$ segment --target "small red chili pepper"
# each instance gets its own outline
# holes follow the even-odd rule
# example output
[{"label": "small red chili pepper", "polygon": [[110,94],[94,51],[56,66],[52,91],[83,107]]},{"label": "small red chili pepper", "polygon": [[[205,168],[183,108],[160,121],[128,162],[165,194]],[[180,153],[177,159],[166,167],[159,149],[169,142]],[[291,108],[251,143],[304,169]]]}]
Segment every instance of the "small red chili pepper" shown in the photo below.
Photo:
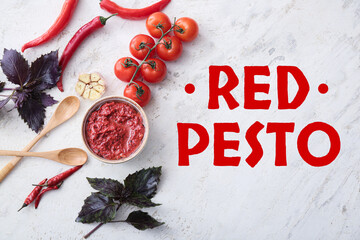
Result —
[{"label": "small red chili pepper", "polygon": [[60,183],[54,186],[52,186],[42,190],[38,195],[36,198],[35,203],[35,208],[36,210],[38,206],[41,199],[43,195],[44,194],[49,191],[54,190],[55,190],[59,189],[63,182],[60,182]]},{"label": "small red chili pepper", "polygon": [[125,19],[136,20],[143,19],[155,12],[159,12],[160,11],[168,5],[171,0],[161,0],[158,2],[154,4],[144,8],[138,9],[131,9],[122,7],[118,5],[110,0],[100,0],[100,7],[105,10],[106,10],[111,13],[117,13],[119,17],[121,17]]},{"label": "small red chili pepper", "polygon": [[42,180],[33,190],[27,197],[24,202],[24,203],[20,209],[17,211],[19,211],[23,208],[27,206],[35,200],[35,199],[39,194],[42,188],[41,184],[42,185],[45,184],[46,180],[47,182],[47,177],[46,179]]},{"label": "small red chili pepper", "polygon": [[75,172],[80,169],[83,165],[79,165],[81,166],[76,166],[68,170],[53,177],[48,180],[44,186],[51,187],[56,185],[63,181],[70,176]]},{"label": "small red chili pepper", "polygon": [[[95,17],[95,18],[80,28],[75,34],[69,42],[66,47],[60,59],[59,64],[63,73],[66,67],[72,56],[76,50],[83,41],[85,39],[92,33],[96,30],[100,28],[105,26],[106,22],[108,19],[117,14],[114,14],[106,18],[101,16],[99,16]],[[57,83],[59,90],[63,92],[62,75],[61,75],[59,80]]]},{"label": "small red chili pepper", "polygon": [[78,0],[66,0],[64,3],[60,14],[54,23],[44,34],[37,38],[23,45],[22,49],[20,50],[23,52],[28,48],[34,47],[42,44],[49,41],[50,40],[59,34],[68,24],[73,14],[78,2]]}]

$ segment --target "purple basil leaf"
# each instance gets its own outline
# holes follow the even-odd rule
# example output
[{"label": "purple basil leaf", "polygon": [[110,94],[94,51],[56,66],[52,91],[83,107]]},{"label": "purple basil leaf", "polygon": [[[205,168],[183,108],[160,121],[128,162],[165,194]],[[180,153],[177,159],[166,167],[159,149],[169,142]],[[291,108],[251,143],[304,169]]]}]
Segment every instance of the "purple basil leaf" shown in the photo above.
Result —
[{"label": "purple basil leaf", "polygon": [[15,91],[14,97],[15,96],[16,98],[14,99],[15,105],[16,109],[17,108],[21,107],[23,103],[29,96],[30,95],[23,91]]},{"label": "purple basil leaf", "polygon": [[145,212],[138,210],[139,211],[134,211],[130,213],[128,217],[125,221],[126,222],[132,225],[136,228],[140,230],[152,229],[153,228],[160,226],[164,224],[164,222],[160,222],[155,219],[152,217],[146,212]]},{"label": "purple basil leaf", "polygon": [[106,196],[110,198],[117,199],[117,200],[121,199],[123,190],[124,188],[123,184],[116,180],[111,179],[99,178],[88,178],[87,176],[87,179],[92,188],[99,191],[101,194]]},{"label": "purple basil leaf", "polygon": [[125,197],[125,202],[132,205],[142,208],[147,207],[153,207],[161,205],[159,204],[153,203],[150,199],[143,195],[139,194],[133,194],[126,198]]},{"label": "purple basil leaf", "polygon": [[10,96],[5,99],[0,101],[0,109],[3,107],[10,101],[11,97]]},{"label": "purple basil leaf", "polygon": [[31,64],[30,71],[30,79],[29,83],[27,87],[35,90],[40,91],[54,87],[59,79],[61,72],[59,65],[58,58],[58,51],[53,51],[49,53],[44,55],[43,55],[37,59]]},{"label": "purple basil leaf", "polygon": [[155,195],[157,190],[157,186],[160,180],[161,172],[161,167],[151,167],[153,168],[142,169],[132,174],[129,174],[124,181],[126,193],[127,192],[128,192],[131,198],[131,195],[142,195],[149,199],[150,199]]},{"label": "purple basil leaf", "polygon": [[108,197],[104,195],[99,192],[95,193],[93,193],[88,197],[84,200],[84,204],[75,221],[78,222],[86,223],[99,222],[105,223],[109,222],[115,218],[117,204],[113,201],[113,199]]},{"label": "purple basil leaf", "polygon": [[53,97],[47,94],[43,93],[42,92],[40,96],[42,104],[44,107],[48,107],[53,105],[57,103],[57,102],[59,102],[54,99],[53,98]]},{"label": "purple basil leaf", "polygon": [[5,82],[0,82],[0,92],[2,92],[5,86]]},{"label": "purple basil leaf", "polygon": [[9,81],[15,84],[22,86],[27,82],[29,75],[29,67],[28,63],[20,53],[15,50],[11,49],[10,50],[4,49],[4,53],[3,58],[1,61],[1,67],[4,73],[7,77]]},{"label": "purple basil leaf", "polygon": [[40,96],[34,94],[30,96],[23,102],[21,107],[18,107],[18,111],[21,117],[28,125],[32,130],[38,133],[44,123],[45,113],[45,108],[42,104],[41,101]]}]

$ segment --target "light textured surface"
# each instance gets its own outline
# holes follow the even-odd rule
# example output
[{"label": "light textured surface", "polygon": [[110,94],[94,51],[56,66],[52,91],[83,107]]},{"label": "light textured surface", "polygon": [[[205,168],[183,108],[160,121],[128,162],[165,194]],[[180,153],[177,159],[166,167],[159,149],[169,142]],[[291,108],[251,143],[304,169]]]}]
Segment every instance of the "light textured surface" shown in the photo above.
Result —
[{"label": "light textured surface", "polygon": [[[108,224],[97,231],[91,239],[206,239],[360,239],[359,149],[360,67],[360,2],[356,0],[312,1],[308,0],[236,1],[188,1],[173,0],[164,12],[171,17],[189,16],[197,20],[200,27],[200,35],[194,42],[184,45],[184,55],[177,61],[168,64],[168,76],[162,84],[151,86],[154,98],[145,109],[148,115],[151,129],[149,141],[145,149],[137,159],[124,164],[108,165],[91,158],[87,165],[65,182],[59,191],[48,193],[36,211],[32,206],[17,212],[23,201],[32,188],[31,184],[69,168],[43,159],[24,159],[0,186],[0,239],[79,239],[97,224],[86,225],[74,222],[84,200],[92,190],[84,177],[104,177],[122,180],[128,174],[144,167],[163,165],[162,182],[154,201],[163,204],[148,211],[155,217],[167,223],[163,227],[142,232],[126,224]],[[65,94],[55,89],[49,92],[59,100],[73,94],[78,73],[99,71],[107,79],[108,89],[105,95],[121,95],[124,85],[113,75],[113,66],[118,57],[129,56],[128,43],[135,34],[146,33],[145,21],[130,21],[113,17],[105,27],[85,41],[75,54],[64,74]],[[225,134],[228,139],[240,139],[240,151],[227,151],[227,156],[239,155],[243,158],[239,167],[213,167],[213,140],[206,152],[191,158],[190,167],[178,167],[177,122],[193,122],[203,124],[213,137],[213,122],[239,122],[241,134]],[[49,0],[15,0],[1,2],[0,42],[2,47],[20,49],[23,43],[40,35],[52,24],[59,12],[63,1]],[[338,158],[328,166],[320,168],[311,167],[302,160],[296,148],[296,139],[302,128],[313,121],[324,121],[336,128],[341,136],[342,148]],[[244,162],[251,150],[244,137],[247,128],[254,122],[295,122],[295,132],[287,135],[288,167],[274,167],[274,134],[266,134],[264,130],[258,135],[265,151],[262,161],[253,169]],[[276,70],[277,65],[294,65],[301,69],[309,81],[311,89],[307,99],[298,110],[277,111]],[[220,110],[208,110],[208,66],[213,65],[231,65],[241,81],[234,94],[241,106],[230,112],[222,99]],[[265,78],[259,77],[257,81],[271,82],[270,95],[260,94],[256,97],[272,99],[272,104],[269,111],[243,109],[243,66],[269,65],[272,76]],[[26,51],[25,56],[31,61],[41,54],[57,49],[61,52],[77,29],[97,15],[109,15],[98,7],[98,1],[80,0],[72,21],[60,35],[45,45]],[[82,118],[92,102],[82,100],[80,109],[75,117],[49,134],[33,150],[42,151],[68,147],[83,147],[80,131]],[[35,136],[20,119],[16,111],[8,113],[4,109],[0,111],[0,149],[20,150]],[[310,150],[316,155],[326,154],[329,145],[327,137],[321,134],[315,134],[310,139]],[[115,1],[127,7],[141,7],[156,1]],[[185,94],[184,87],[189,82],[195,83],[196,91],[191,95]],[[330,91],[323,96],[316,89],[320,83],[327,83]],[[125,207],[116,217],[123,220],[131,209]],[[55,106],[47,109],[47,121],[55,109]],[[11,158],[1,157],[0,168]],[[289,89],[293,94],[297,88],[293,83]],[[0,79],[5,77],[1,72]]]}]

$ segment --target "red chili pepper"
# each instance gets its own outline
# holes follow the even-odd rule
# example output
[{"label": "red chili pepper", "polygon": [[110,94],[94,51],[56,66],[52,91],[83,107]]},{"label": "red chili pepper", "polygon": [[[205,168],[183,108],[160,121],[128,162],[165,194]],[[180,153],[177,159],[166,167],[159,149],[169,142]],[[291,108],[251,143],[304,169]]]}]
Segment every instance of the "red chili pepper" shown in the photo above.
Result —
[{"label": "red chili pepper", "polygon": [[[76,50],[83,41],[85,39],[92,33],[96,30],[100,28],[105,26],[106,22],[108,19],[117,14],[114,14],[106,18],[101,16],[99,16],[95,17],[95,18],[80,28],[75,34],[69,42],[66,47],[60,59],[59,65],[60,65],[62,72],[63,73],[69,61]],[[59,90],[63,92],[62,75],[61,75],[59,80],[57,83]]]},{"label": "red chili pepper", "polygon": [[78,2],[78,0],[65,0],[60,14],[53,25],[42,35],[39,37],[23,45],[22,49],[20,50],[23,52],[28,48],[34,47],[42,44],[49,41],[57,35],[66,27],[70,20],[73,14]]},{"label": "red chili pepper", "polygon": [[46,180],[47,181],[47,178],[43,180],[38,184],[40,186],[36,186],[33,190],[27,197],[24,202],[24,203],[20,209],[17,211],[19,211],[23,208],[27,206],[34,201],[37,196],[38,196],[42,188],[41,184],[42,185],[45,184]]},{"label": "red chili pepper", "polygon": [[35,203],[35,208],[36,210],[38,206],[43,194],[44,194],[49,191],[54,190],[55,190],[59,189],[63,182],[60,182],[60,183],[54,186],[52,186],[42,190],[38,195],[36,198]]},{"label": "red chili pepper", "polygon": [[76,166],[68,170],[53,177],[48,180],[44,186],[52,187],[55,186],[66,179],[67,178],[82,167],[82,165],[78,166]]},{"label": "red chili pepper", "polygon": [[122,7],[118,5],[110,0],[100,0],[100,7],[105,10],[106,10],[111,13],[117,13],[119,17],[126,19],[136,20],[143,19],[155,12],[161,11],[162,9],[166,7],[171,0],[161,0],[158,2],[154,4],[144,8],[138,9],[131,9]]}]

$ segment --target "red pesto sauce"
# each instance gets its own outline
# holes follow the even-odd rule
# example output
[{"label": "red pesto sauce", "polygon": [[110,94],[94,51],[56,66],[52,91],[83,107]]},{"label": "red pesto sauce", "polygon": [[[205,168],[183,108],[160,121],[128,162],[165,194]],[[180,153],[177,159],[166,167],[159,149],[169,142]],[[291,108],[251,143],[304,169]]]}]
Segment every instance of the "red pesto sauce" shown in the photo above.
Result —
[{"label": "red pesto sauce", "polygon": [[141,115],[134,107],[127,103],[114,101],[103,104],[99,109],[91,113],[86,124],[86,138],[89,145],[95,154],[104,158],[111,160],[115,160],[127,157],[139,147],[144,136],[145,129]]}]

